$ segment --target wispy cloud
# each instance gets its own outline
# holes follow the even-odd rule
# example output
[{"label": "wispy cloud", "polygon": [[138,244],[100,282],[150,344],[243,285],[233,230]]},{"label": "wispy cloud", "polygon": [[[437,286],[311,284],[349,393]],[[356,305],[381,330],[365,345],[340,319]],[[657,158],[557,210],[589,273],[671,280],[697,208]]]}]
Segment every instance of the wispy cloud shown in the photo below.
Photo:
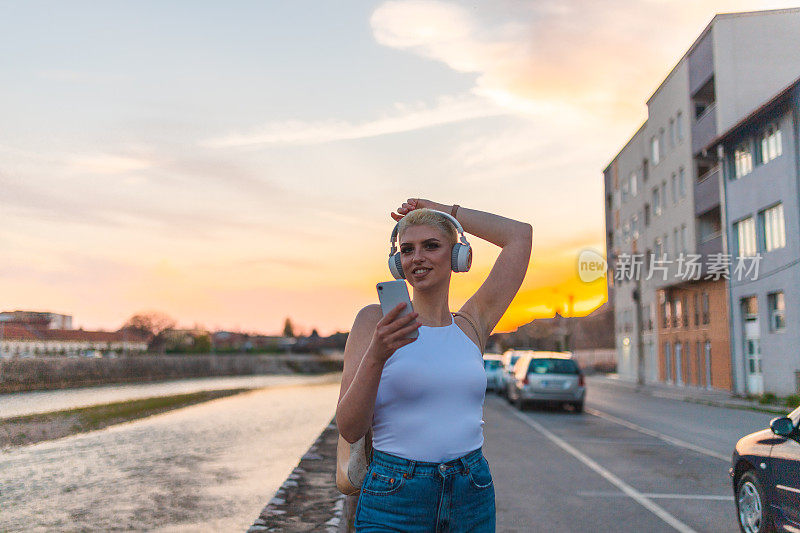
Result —
[{"label": "wispy cloud", "polygon": [[499,105],[527,113],[540,111],[546,101],[548,106],[560,104],[623,118],[641,115],[645,99],[692,41],[714,13],[789,6],[792,2],[782,0],[755,2],[751,0],[701,0],[676,6],[673,2],[653,1],[632,3],[627,0],[590,1],[586,0],[538,0],[534,2],[485,2],[467,7],[456,3],[431,0],[399,0],[382,3],[373,13],[371,23],[375,38],[381,44],[445,63],[455,71],[477,74],[474,93],[489,98]]},{"label": "wispy cloud", "polygon": [[397,103],[391,111],[376,119],[359,123],[340,120],[302,121],[292,120],[267,123],[247,133],[235,133],[211,139],[202,143],[206,147],[228,147],[266,145],[306,145],[348,140],[368,138],[411,131],[479,118],[500,115],[508,112],[484,99],[470,95],[440,97],[436,105]]}]

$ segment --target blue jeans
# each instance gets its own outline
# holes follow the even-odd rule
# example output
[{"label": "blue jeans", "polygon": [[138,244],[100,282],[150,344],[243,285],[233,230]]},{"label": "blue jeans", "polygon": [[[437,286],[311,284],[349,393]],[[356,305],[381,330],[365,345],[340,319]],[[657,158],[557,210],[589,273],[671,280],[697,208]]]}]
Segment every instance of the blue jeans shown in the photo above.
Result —
[{"label": "blue jeans", "polygon": [[494,486],[488,463],[482,453],[483,449],[479,448],[461,457],[444,463],[414,461],[376,450],[362,486],[356,511],[354,524],[357,532],[401,532],[406,533],[421,532],[470,532],[479,533],[494,532],[496,519]]}]

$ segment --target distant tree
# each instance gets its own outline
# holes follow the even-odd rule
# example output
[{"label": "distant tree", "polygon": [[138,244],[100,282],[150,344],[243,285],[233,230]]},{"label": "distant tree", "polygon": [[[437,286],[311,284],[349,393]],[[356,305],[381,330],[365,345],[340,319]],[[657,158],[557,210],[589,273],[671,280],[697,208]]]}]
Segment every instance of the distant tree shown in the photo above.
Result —
[{"label": "distant tree", "polygon": [[284,327],[283,330],[283,336],[286,337],[291,337],[291,338],[295,337],[293,326],[291,320],[287,317],[285,321]]},{"label": "distant tree", "polygon": [[166,347],[166,334],[175,327],[176,321],[168,315],[164,313],[156,311],[149,311],[135,314],[123,325],[122,330],[131,331],[147,336],[149,339],[148,349],[155,351],[164,351]]},{"label": "distant tree", "polygon": [[198,353],[209,353],[211,350],[211,340],[210,335],[206,334],[197,336],[194,340],[194,351]]}]

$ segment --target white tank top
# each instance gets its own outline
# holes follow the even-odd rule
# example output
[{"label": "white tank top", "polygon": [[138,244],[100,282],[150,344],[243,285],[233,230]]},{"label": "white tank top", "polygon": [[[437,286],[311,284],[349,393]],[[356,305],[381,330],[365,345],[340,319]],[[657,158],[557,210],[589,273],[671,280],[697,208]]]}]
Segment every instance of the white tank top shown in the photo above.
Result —
[{"label": "white tank top", "polygon": [[420,326],[417,340],[397,350],[384,364],[377,394],[373,418],[373,445],[375,449],[408,459],[429,462],[446,462],[483,446],[483,407],[487,382],[482,356],[477,346],[451,318],[451,324],[443,327]]}]

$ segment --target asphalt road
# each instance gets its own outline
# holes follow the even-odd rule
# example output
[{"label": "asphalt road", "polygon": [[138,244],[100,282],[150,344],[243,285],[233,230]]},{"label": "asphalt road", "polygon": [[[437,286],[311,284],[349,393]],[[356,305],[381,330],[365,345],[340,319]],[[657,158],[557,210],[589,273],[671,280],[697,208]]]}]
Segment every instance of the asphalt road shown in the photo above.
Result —
[{"label": "asphalt road", "polygon": [[487,393],[484,413],[485,453],[493,474],[496,494],[498,532],[672,532],[739,532],[728,471],[733,444],[743,435],[766,427],[774,415],[694,404],[673,399],[655,397],[590,380],[585,413],[579,414],[553,409],[534,408],[521,412],[496,395]]}]

